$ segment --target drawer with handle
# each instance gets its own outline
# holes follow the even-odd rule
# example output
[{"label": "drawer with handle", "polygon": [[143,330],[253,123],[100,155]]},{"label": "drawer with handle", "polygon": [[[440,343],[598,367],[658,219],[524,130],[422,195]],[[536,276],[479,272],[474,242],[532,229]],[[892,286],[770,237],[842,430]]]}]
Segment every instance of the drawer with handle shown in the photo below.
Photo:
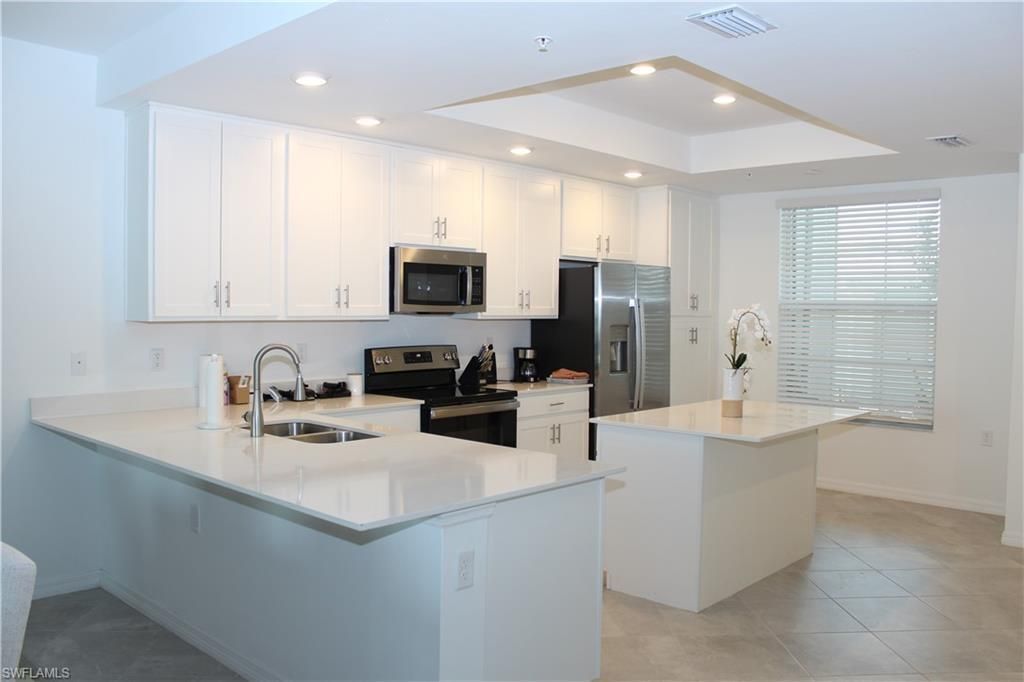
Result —
[{"label": "drawer with handle", "polygon": [[551,395],[547,395],[546,391],[539,391],[535,396],[526,391],[519,392],[518,397],[520,405],[517,415],[519,420],[537,416],[543,416],[568,412],[589,411],[589,388],[581,388],[570,391],[560,391]]}]

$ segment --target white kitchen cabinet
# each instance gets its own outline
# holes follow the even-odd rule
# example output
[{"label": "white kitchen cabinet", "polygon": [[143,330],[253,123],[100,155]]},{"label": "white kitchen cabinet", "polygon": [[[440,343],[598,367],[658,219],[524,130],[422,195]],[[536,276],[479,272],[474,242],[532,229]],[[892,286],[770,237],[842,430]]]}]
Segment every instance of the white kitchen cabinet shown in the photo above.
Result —
[{"label": "white kitchen cabinet", "polygon": [[668,267],[670,263],[670,249],[668,203],[668,192],[665,186],[638,189],[637,194],[637,211],[636,222],[637,264],[644,265]]},{"label": "white kitchen cabinet", "polygon": [[152,209],[153,261],[153,316],[166,319],[192,319],[215,318],[220,316],[221,256],[220,226],[221,210],[221,121],[208,116],[174,111],[155,111],[152,123],[153,148],[152,171],[153,193]]},{"label": "white kitchen cabinet", "polygon": [[288,157],[287,276],[287,314],[293,318],[376,318],[388,315],[387,283],[388,185],[389,162],[387,149],[379,145],[355,142],[332,136],[293,132],[289,137]]},{"label": "white kitchen cabinet", "polygon": [[636,204],[635,193],[633,189],[580,180],[566,180],[563,184],[562,256],[569,258],[596,260],[614,260],[632,262],[636,260],[635,224]]},{"label": "white kitchen cabinet", "polygon": [[693,194],[669,187],[667,193],[671,250],[670,261],[672,269],[672,313],[679,315],[711,315],[713,311],[715,264],[715,202],[713,198]]},{"label": "white kitchen cabinet", "polygon": [[282,239],[284,212],[284,131],[277,127],[227,121],[211,115],[146,105],[128,113],[126,136],[126,313],[129,320],[158,321],[208,320],[229,318],[278,319],[282,311]]},{"label": "white kitchen cabinet", "polygon": [[560,179],[514,168],[489,166],[484,169],[484,211],[483,250],[488,253],[487,274],[487,311],[478,316],[485,318],[528,318],[555,317],[558,313],[557,295],[560,240]]},{"label": "white kitchen cabinet", "polygon": [[714,362],[718,340],[716,336],[712,318],[692,316],[674,316],[671,320],[671,355],[670,400],[672,405],[706,401],[716,394],[715,371],[720,365]]},{"label": "white kitchen cabinet", "polygon": [[535,391],[520,391],[518,395],[520,406],[517,416],[517,448],[540,451],[558,455],[560,461],[575,463],[586,462],[589,456],[589,387],[581,387],[562,390],[543,389]]},{"label": "white kitchen cabinet", "polygon": [[285,132],[279,128],[245,123],[225,122],[223,126],[222,157],[221,242],[222,316],[242,318],[275,318],[282,314],[283,294],[283,256],[285,157]]},{"label": "white kitchen cabinet", "polygon": [[632,262],[636,261],[635,228],[635,190],[610,186],[604,186],[602,216],[604,251],[601,259]]},{"label": "white kitchen cabinet", "polygon": [[392,221],[392,243],[480,250],[482,223],[482,194],[483,174],[480,162],[452,157],[440,157],[423,153],[397,149],[393,154]]},{"label": "white kitchen cabinet", "polygon": [[286,226],[287,246],[287,316],[295,318],[330,318],[340,316],[341,291],[342,197],[343,140],[336,137],[306,133],[290,133],[288,143],[288,205]]}]

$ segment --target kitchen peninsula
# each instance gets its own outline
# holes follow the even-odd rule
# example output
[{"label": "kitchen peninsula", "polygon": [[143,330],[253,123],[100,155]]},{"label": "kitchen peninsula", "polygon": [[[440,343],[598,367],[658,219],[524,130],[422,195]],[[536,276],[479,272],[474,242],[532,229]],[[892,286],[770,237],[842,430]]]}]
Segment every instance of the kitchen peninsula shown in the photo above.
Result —
[{"label": "kitchen peninsula", "polygon": [[605,560],[609,588],[679,608],[698,612],[813,552],[818,427],[862,417],[867,412],[804,405],[745,401],[743,418],[723,418],[718,400],[596,418],[598,461],[608,467],[626,469],[608,479]]},{"label": "kitchen peninsula", "polygon": [[67,399],[33,400],[33,423],[95,449],[104,485],[96,513],[102,518],[100,585],[250,679],[417,680],[464,679],[543,679],[588,680],[599,676],[601,593],[601,523],[607,467],[565,461],[554,455],[418,433],[419,402],[380,395],[275,405],[267,410],[267,426],[291,419],[382,436],[335,443],[313,443],[268,435],[254,440],[240,425],[243,406],[229,407],[229,430],[200,431],[201,411],[191,407],[101,414],[74,414]]}]

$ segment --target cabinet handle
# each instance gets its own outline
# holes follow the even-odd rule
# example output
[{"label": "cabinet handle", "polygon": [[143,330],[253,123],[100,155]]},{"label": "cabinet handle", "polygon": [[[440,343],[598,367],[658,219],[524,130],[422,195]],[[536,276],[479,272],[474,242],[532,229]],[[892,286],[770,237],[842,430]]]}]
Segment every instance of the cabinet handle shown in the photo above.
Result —
[{"label": "cabinet handle", "polygon": [[690,336],[689,340],[691,344],[698,344],[698,328],[691,328],[689,331],[689,336]]},{"label": "cabinet handle", "polygon": [[335,306],[339,308],[341,307],[341,287],[339,284],[335,289],[334,294],[335,292]]},{"label": "cabinet handle", "polygon": [[350,285],[347,284],[344,289],[345,294],[344,305],[346,309],[350,307]]},{"label": "cabinet handle", "polygon": [[231,306],[231,282],[227,281],[225,285],[225,306],[230,309]]},{"label": "cabinet handle", "polygon": [[601,249],[601,245],[602,237],[599,233],[596,238],[597,242],[597,252],[600,253]]},{"label": "cabinet handle", "polygon": [[436,217],[434,221],[435,228],[434,233],[434,237],[440,240],[441,236],[440,217]]},{"label": "cabinet handle", "polygon": [[444,217],[441,222],[442,228],[442,238],[446,240],[447,238],[447,217]]},{"label": "cabinet handle", "polygon": [[699,306],[699,294],[690,294],[690,309],[694,311],[698,310]]},{"label": "cabinet handle", "polygon": [[610,236],[606,236],[606,248],[605,250],[606,254],[610,254]]},{"label": "cabinet handle", "polygon": [[524,309],[524,290],[519,290],[519,304],[520,309]]},{"label": "cabinet handle", "polygon": [[531,290],[526,290],[526,301],[525,305],[526,309],[530,309],[531,305]]},{"label": "cabinet handle", "polygon": [[556,425],[556,442],[561,445],[561,425],[560,423]]},{"label": "cabinet handle", "polygon": [[555,426],[553,423],[550,427],[550,438],[549,440],[550,444],[555,444]]},{"label": "cabinet handle", "polygon": [[219,280],[214,283],[213,287],[214,291],[214,298],[213,303],[215,307],[219,309],[221,307],[220,298],[220,282]]},{"label": "cabinet handle", "polygon": [[549,403],[549,407],[553,407],[562,406],[566,403],[563,401],[558,401],[560,402],[555,402]]}]

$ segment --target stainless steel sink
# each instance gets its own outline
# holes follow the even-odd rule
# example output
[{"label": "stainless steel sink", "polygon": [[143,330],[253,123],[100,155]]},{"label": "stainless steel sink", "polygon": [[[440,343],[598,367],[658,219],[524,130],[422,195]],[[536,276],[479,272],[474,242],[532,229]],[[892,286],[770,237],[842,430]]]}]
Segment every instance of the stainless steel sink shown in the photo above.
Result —
[{"label": "stainless steel sink", "polygon": [[264,433],[268,435],[282,437],[305,443],[338,443],[380,437],[376,435],[304,421],[290,421],[264,425]]}]

